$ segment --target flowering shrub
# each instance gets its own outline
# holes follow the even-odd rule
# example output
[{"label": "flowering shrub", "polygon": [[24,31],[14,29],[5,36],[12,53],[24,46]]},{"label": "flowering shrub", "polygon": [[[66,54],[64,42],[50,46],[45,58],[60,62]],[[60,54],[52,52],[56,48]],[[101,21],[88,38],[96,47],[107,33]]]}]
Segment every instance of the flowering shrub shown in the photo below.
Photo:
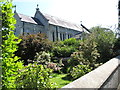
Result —
[{"label": "flowering shrub", "polygon": [[57,63],[51,63],[53,62],[47,64],[47,68],[49,68],[55,71],[58,71],[58,73],[61,69],[62,68],[58,66]]},{"label": "flowering shrub", "polygon": [[34,59],[34,61],[36,61],[40,64],[46,64],[50,62],[51,60],[50,54],[45,52],[45,51],[37,53],[36,54],[36,55]]}]

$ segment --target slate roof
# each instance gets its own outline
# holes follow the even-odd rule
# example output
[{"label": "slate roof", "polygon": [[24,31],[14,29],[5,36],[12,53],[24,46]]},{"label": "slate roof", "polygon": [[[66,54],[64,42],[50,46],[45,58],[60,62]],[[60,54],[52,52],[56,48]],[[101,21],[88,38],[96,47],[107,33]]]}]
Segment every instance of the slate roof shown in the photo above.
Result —
[{"label": "slate roof", "polygon": [[25,15],[18,13],[19,18],[20,16],[21,21],[28,22],[30,23],[42,25],[42,23],[36,18]]},{"label": "slate roof", "polygon": [[[79,31],[82,31],[82,29],[80,25],[74,24],[67,21],[54,16],[52,16],[47,14],[43,14],[46,19],[48,19],[49,24],[55,25],[67,28],[72,29]],[[30,23],[42,25],[42,23],[36,18],[25,15],[18,13],[18,15],[21,19],[21,21],[28,22]]]},{"label": "slate roof", "polygon": [[46,18],[49,20],[49,24],[55,25],[67,28],[76,30],[81,31],[82,31],[81,26],[67,21],[57,17],[46,14],[43,14],[45,17]]}]

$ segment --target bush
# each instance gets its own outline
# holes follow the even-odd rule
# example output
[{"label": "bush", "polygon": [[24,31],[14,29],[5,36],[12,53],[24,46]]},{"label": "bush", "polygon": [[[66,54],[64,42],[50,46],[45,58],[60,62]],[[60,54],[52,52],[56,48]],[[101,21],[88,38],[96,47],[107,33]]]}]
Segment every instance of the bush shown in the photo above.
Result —
[{"label": "bush", "polygon": [[79,47],[81,40],[77,40],[74,38],[69,38],[71,39],[67,39],[63,41],[62,41],[64,45],[71,46],[73,46],[77,48],[78,47]]},{"label": "bush", "polygon": [[74,52],[71,56],[70,62],[73,63],[73,66],[75,62],[76,63],[75,66],[77,63],[80,64],[89,65],[94,67],[94,66],[97,61],[96,61],[99,56],[98,49],[97,51],[97,46],[96,42],[92,39],[94,37],[89,37],[89,38],[80,43],[79,51],[78,52]]},{"label": "bush", "polygon": [[82,76],[86,74],[92,70],[91,66],[90,68],[89,65],[78,65],[74,67],[73,67],[69,74],[68,75],[72,77],[74,79],[80,78]]},{"label": "bush", "polygon": [[44,34],[37,33],[39,34],[32,34],[24,36],[20,36],[20,37],[22,40],[20,44],[18,45],[19,47],[17,53],[16,51],[16,55],[20,56],[22,60],[23,59],[26,65],[27,63],[28,65],[27,59],[33,60],[35,55],[37,54],[35,53],[42,51],[47,51],[45,52],[50,51],[51,51],[52,45],[52,44],[47,38]]},{"label": "bush", "polygon": [[73,52],[77,51],[77,50],[79,46],[81,41],[79,40],[74,39],[76,38],[69,38],[71,39],[67,39],[64,41],[56,42],[55,41],[54,46],[52,50],[52,51],[54,55],[54,56],[61,57],[70,57],[70,56]]},{"label": "bush", "polygon": [[71,56],[69,60],[67,61],[67,65],[64,66],[63,71],[66,73],[70,71],[72,67],[73,68],[75,66],[83,64],[81,65],[88,65],[94,68],[97,67],[94,65],[98,62],[96,61],[99,56],[98,50],[97,49],[97,45],[95,41],[94,42],[93,37],[90,36],[89,38],[80,43],[79,50],[80,51],[75,52],[74,51],[72,55],[71,53]]},{"label": "bush", "polygon": [[51,60],[50,54],[45,52],[44,50],[43,52],[41,52],[37,53],[34,59],[34,61],[36,61],[40,64],[44,64],[42,65],[49,63]]},{"label": "bush", "polygon": [[28,64],[28,66],[24,66],[26,67],[22,70],[21,70],[19,74],[20,74],[18,78],[16,80],[17,88],[23,88],[26,89],[24,88],[29,89],[27,88],[42,90],[42,89],[46,89],[55,88],[54,83],[50,82],[50,76],[52,72],[52,70],[48,68],[46,68],[42,65],[38,65],[36,62],[32,64]]},{"label": "bush", "polygon": [[71,54],[76,51],[75,47],[71,46],[67,46],[59,47],[61,46],[57,46],[53,48],[53,52],[52,50],[54,56],[61,57],[70,57]]},{"label": "bush", "polygon": [[37,61],[38,64],[41,64],[48,68],[49,68],[56,72],[60,72],[62,64],[63,63],[59,62],[55,63],[51,62],[51,58],[49,53],[47,53],[45,51],[37,53],[37,55],[36,55],[34,60],[32,61],[35,62]]},{"label": "bush", "polygon": [[57,64],[59,63],[55,63],[51,62],[49,63],[45,66],[48,66],[46,67],[51,69],[55,72],[61,73],[60,69],[61,71],[62,68]]}]

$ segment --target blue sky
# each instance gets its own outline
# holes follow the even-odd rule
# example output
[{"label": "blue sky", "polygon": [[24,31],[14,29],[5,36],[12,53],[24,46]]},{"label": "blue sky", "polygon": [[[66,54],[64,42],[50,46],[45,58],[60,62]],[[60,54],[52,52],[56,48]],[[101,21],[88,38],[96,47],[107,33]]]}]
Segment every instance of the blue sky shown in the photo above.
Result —
[{"label": "blue sky", "polygon": [[94,26],[100,25],[104,27],[108,27],[113,26],[113,29],[118,22],[118,12],[117,8],[118,0],[14,0],[13,3],[13,4],[17,6],[17,12],[20,13],[31,16],[34,16],[36,10],[37,4],[39,4],[39,8],[42,13],[46,13],[51,15],[56,16],[69,21],[78,24],[80,24],[80,20],[86,27],[90,28]]}]

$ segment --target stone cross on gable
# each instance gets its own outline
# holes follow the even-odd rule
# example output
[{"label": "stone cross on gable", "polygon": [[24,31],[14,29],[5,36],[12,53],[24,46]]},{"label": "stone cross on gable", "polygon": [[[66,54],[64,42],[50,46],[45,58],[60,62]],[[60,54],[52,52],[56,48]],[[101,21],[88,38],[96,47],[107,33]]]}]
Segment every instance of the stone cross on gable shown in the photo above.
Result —
[{"label": "stone cross on gable", "polygon": [[15,8],[14,12],[16,12],[16,5],[14,6]]},{"label": "stone cross on gable", "polygon": [[36,10],[39,10],[39,5],[37,3],[37,7]]}]

